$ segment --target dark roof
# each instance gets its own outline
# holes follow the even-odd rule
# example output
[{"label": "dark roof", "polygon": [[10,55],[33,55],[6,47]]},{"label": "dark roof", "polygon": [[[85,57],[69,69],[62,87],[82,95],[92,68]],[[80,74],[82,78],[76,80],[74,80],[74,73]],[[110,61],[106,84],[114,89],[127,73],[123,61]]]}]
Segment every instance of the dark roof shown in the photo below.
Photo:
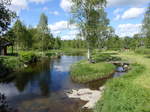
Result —
[{"label": "dark roof", "polygon": [[2,48],[8,46],[12,46],[12,43],[8,41],[8,40],[4,38],[0,38],[0,47]]}]

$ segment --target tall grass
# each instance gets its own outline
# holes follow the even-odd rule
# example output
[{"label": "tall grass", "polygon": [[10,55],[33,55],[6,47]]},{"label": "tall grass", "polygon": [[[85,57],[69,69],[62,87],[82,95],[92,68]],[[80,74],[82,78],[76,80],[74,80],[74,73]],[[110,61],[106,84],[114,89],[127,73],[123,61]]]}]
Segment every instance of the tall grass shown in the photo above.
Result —
[{"label": "tall grass", "polygon": [[85,83],[90,81],[98,79],[103,77],[106,76],[110,75],[115,69],[115,66],[112,64],[107,63],[103,62],[99,63],[95,63],[93,64],[88,62],[88,61],[83,60],[79,62],[73,65],[72,64],[71,71],[71,76],[73,80],[81,83]]},{"label": "tall grass", "polygon": [[135,53],[140,54],[150,55],[150,49],[142,48],[138,48],[140,49],[136,49],[135,52]]},{"label": "tall grass", "polygon": [[132,82],[139,76],[140,76],[145,69],[146,68],[138,64],[134,64],[133,66],[132,64],[132,70],[122,77],[113,79],[107,82],[105,91],[102,98],[97,104],[94,110],[94,112],[150,112],[150,89],[144,88],[143,87],[138,85]]}]

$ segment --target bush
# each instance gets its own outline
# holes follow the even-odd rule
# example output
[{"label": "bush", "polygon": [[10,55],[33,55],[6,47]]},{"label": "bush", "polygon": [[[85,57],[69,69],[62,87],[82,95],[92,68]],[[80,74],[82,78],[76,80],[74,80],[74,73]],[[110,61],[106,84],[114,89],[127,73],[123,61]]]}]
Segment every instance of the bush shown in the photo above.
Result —
[{"label": "bush", "polygon": [[115,66],[112,64],[102,62],[100,63],[96,63],[92,64],[87,61],[83,60],[83,61],[78,62],[73,65],[72,64],[71,71],[71,76],[73,80],[81,83],[85,83],[91,81],[107,76],[108,76],[115,70]]},{"label": "bush", "polygon": [[16,70],[20,68],[22,64],[19,60],[18,57],[12,56],[1,56],[0,59],[0,65],[1,71],[0,69],[1,73],[3,71],[4,72],[10,70]]},{"label": "bush", "polygon": [[29,63],[36,62],[38,58],[38,57],[34,52],[30,51],[31,52],[20,52],[19,55],[20,61],[22,61],[24,63]]}]

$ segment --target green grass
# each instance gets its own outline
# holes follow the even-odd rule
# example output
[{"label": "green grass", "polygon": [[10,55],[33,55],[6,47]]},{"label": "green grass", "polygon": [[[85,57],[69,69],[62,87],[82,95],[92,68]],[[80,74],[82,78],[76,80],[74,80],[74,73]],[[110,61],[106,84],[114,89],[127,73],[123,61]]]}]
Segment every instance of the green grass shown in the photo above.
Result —
[{"label": "green grass", "polygon": [[101,52],[97,53],[97,52],[93,54],[92,57],[96,62],[104,62],[108,61],[106,62],[113,61],[119,61],[122,59],[120,57],[114,56],[112,56],[116,53],[105,53]]},{"label": "green grass", "polygon": [[106,62],[96,63],[92,64],[85,60],[81,60],[83,61],[78,62],[73,65],[72,64],[71,72],[71,76],[73,80],[77,82],[84,83],[94,80],[101,78],[105,76],[108,76],[109,75],[114,71],[115,67],[113,64],[105,63]]},{"label": "green grass", "polygon": [[140,49],[136,49],[135,52],[135,53],[140,54],[150,55],[150,49],[142,48],[138,48]]},{"label": "green grass", "polygon": [[131,70],[125,75],[121,77],[117,78],[115,78],[107,82],[105,91],[104,92],[102,97],[95,107],[94,112],[150,112],[150,70],[150,60],[146,58],[145,59],[143,55],[138,55],[132,52],[125,52],[118,55],[124,59],[134,62],[135,64],[131,65],[132,70]]}]

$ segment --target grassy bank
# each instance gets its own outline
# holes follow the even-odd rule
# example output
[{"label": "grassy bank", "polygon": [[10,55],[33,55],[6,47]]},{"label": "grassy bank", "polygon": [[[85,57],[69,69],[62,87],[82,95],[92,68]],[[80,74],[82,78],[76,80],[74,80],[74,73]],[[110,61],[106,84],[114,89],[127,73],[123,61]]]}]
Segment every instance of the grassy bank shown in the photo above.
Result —
[{"label": "grassy bank", "polygon": [[132,52],[125,52],[118,55],[124,59],[134,62],[135,64],[132,65],[132,70],[130,71],[125,75],[121,77],[113,79],[108,82],[107,82],[105,91],[104,92],[102,99],[98,102],[94,110],[94,112],[150,112],[150,86],[149,88],[150,82],[150,59],[144,57],[146,56],[142,55],[139,55]]},{"label": "grassy bank", "polygon": [[71,76],[73,80],[77,82],[84,83],[94,80],[107,76],[108,76],[114,71],[115,67],[113,64],[106,63],[104,62],[95,63],[93,64],[88,62],[88,61],[82,60],[84,61],[81,61],[72,65],[71,72]]}]

